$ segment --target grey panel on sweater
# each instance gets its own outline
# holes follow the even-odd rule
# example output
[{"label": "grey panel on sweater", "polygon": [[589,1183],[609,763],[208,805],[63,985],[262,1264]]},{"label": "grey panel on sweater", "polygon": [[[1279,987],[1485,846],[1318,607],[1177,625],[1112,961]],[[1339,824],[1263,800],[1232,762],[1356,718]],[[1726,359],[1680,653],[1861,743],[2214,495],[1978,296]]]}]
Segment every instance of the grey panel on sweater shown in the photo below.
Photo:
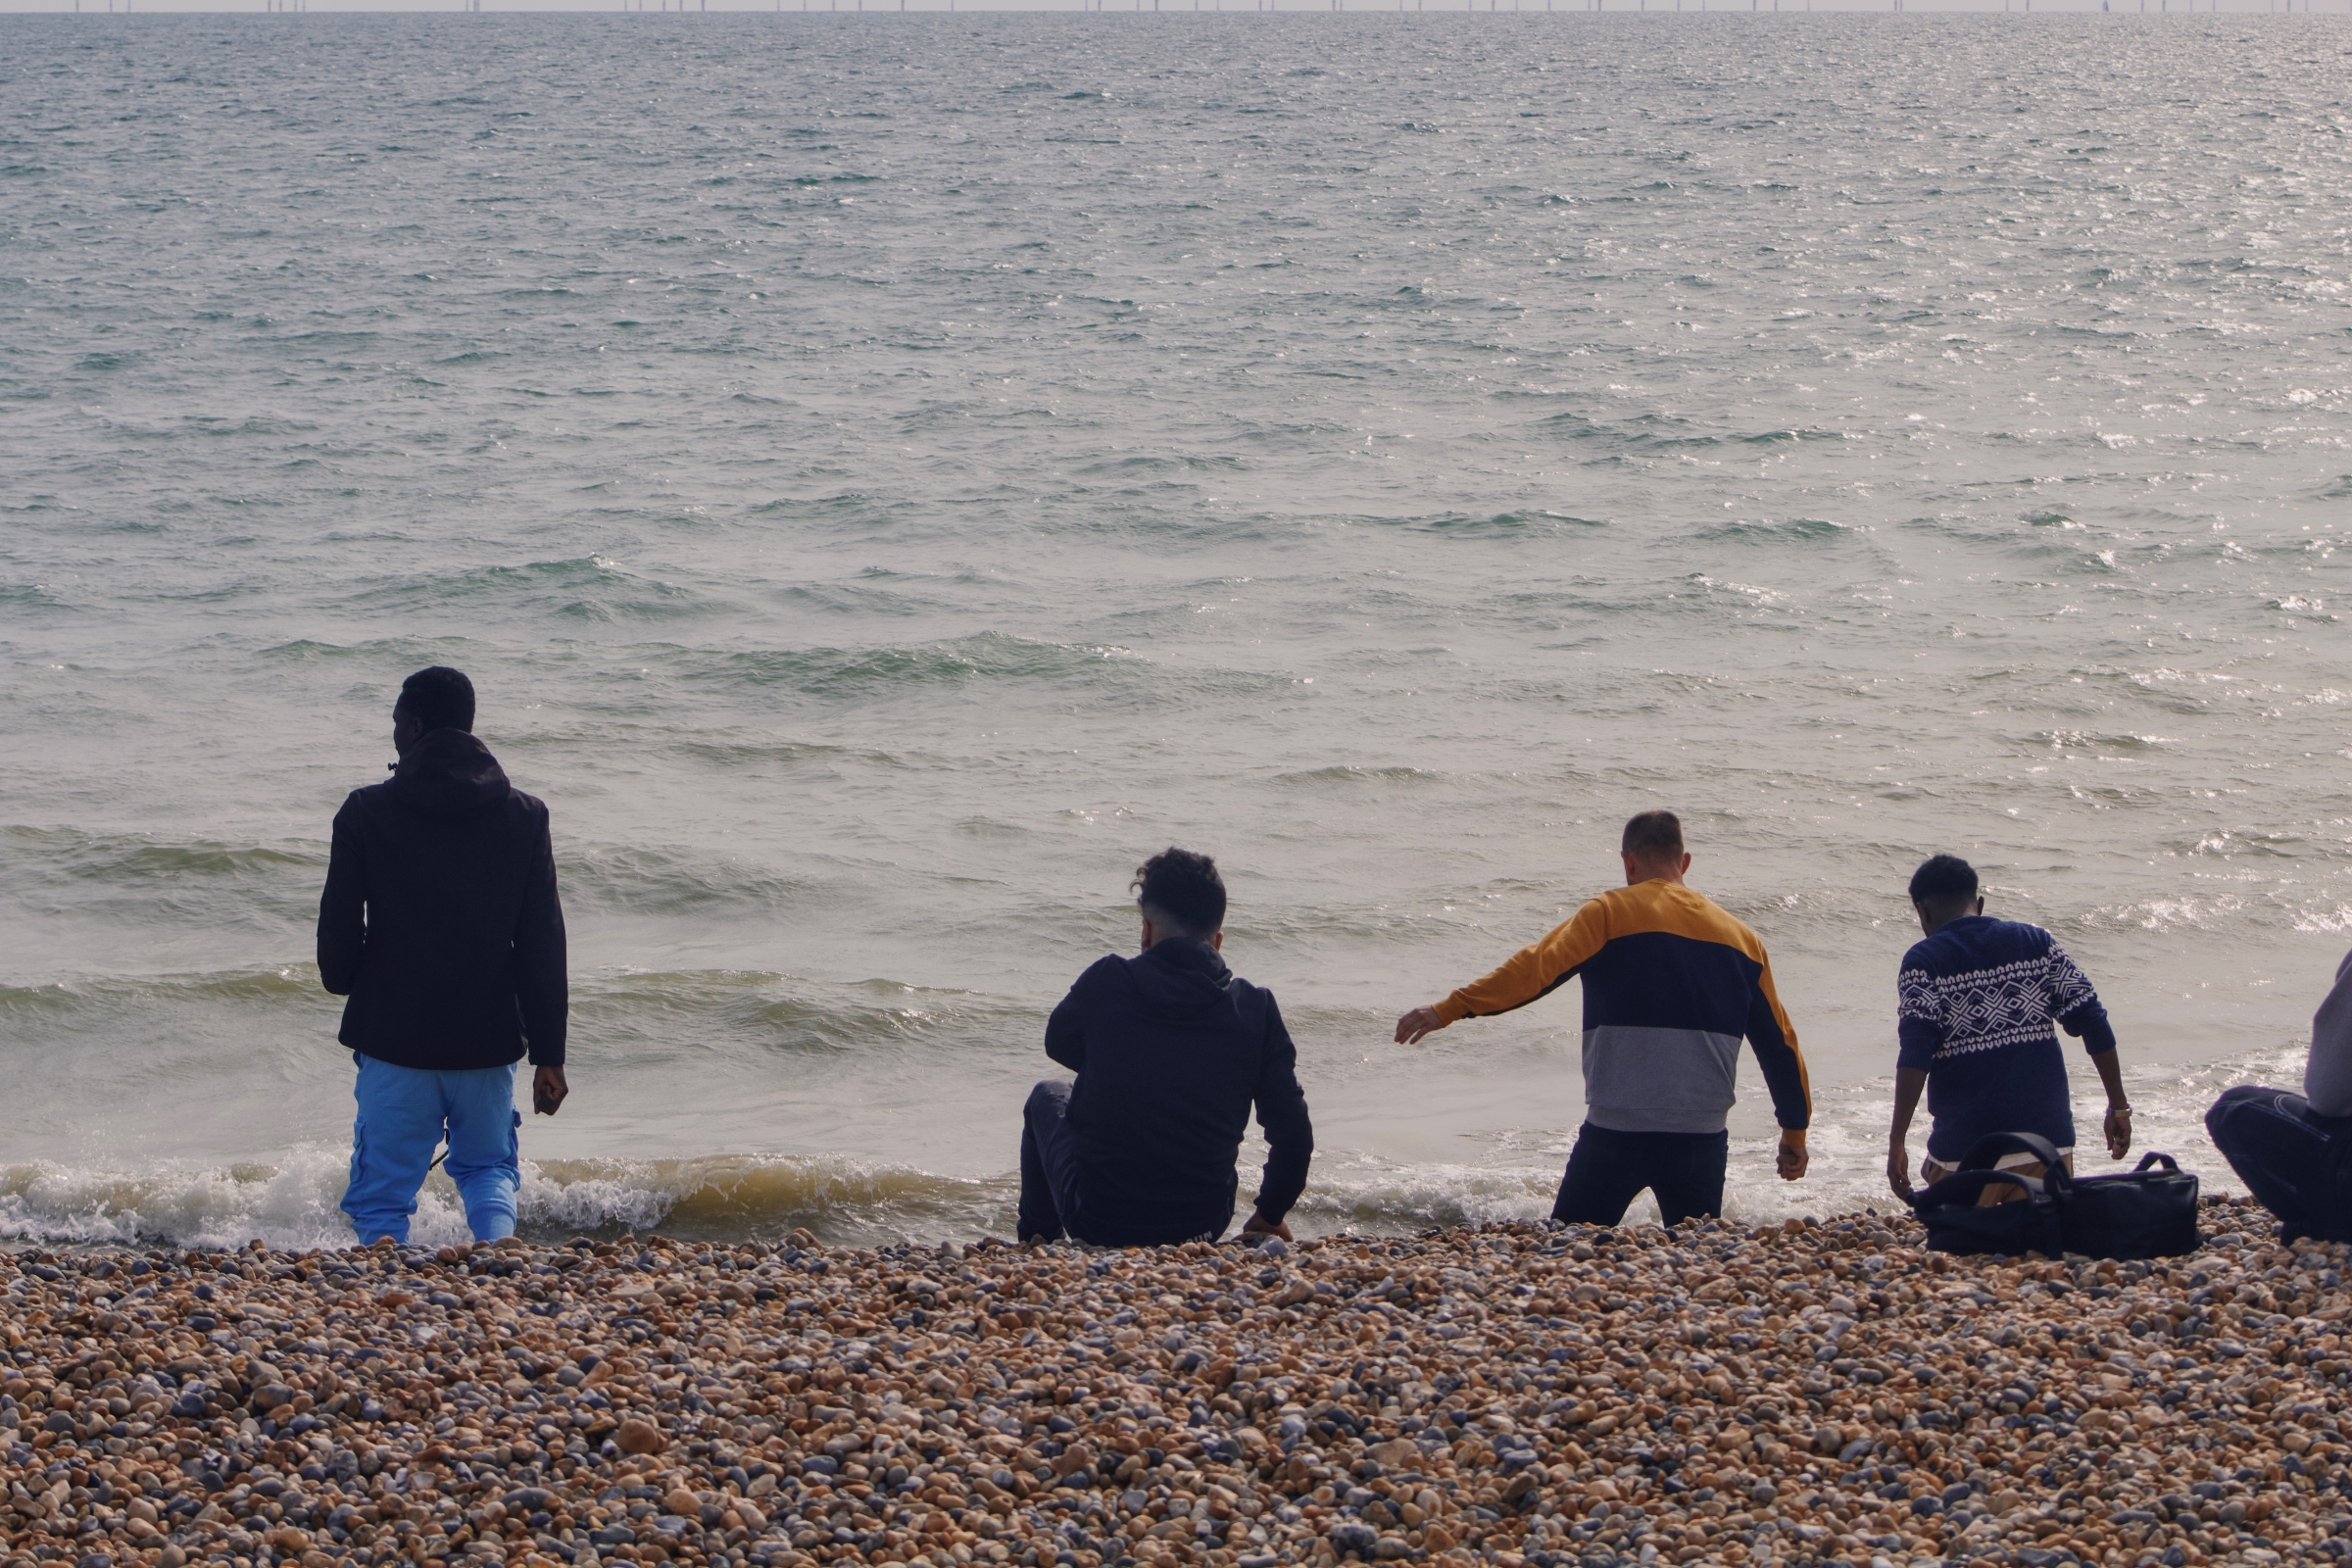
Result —
[{"label": "grey panel on sweater", "polygon": [[1734,1098],[1740,1038],[1697,1029],[1609,1025],[1584,1031],[1583,1061],[1588,1120],[1597,1127],[1624,1132],[1714,1133],[1724,1129]]}]

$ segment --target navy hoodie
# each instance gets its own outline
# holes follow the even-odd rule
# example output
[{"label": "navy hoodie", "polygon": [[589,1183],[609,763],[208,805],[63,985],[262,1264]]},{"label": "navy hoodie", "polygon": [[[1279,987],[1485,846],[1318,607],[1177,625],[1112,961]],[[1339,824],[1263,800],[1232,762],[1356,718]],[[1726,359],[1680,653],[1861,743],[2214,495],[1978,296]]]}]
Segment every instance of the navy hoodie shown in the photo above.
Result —
[{"label": "navy hoodie", "polygon": [[464,730],[445,728],[426,732],[401,760],[391,779],[352,792],[334,819],[329,868],[320,906],[317,956],[325,991],[348,997],[338,1039],[355,1052],[401,1066],[429,1070],[482,1069],[513,1063],[526,1054],[536,1065],[561,1065],[564,1059],[567,998],[565,936],[552,854],[547,807],[515,789],[481,740]]},{"label": "navy hoodie", "polygon": [[1279,1223],[1303,1190],[1313,1145],[1312,1127],[1296,1071],[1296,1053],[1271,994],[1234,976],[1207,943],[1166,940],[1137,957],[1105,956],[1087,970],[1052,1013],[1045,1033],[1048,1055],[1077,1073],[1067,1117],[1076,1141],[1078,1207],[1072,1231],[1097,1245],[1152,1245],[1221,1234],[1233,1217],[1238,1187],[1236,1163],[1253,1101],[1270,1148],[1254,1207],[1268,1222]]}]

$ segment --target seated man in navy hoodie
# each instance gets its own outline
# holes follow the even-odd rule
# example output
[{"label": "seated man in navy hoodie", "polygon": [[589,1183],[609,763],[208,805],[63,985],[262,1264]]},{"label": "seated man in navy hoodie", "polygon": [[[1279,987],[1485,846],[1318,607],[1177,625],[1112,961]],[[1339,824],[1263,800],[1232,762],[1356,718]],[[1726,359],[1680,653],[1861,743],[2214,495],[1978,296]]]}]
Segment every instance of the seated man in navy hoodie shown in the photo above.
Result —
[{"label": "seated man in navy hoodie", "polygon": [[1238,1193],[1237,1158],[1253,1102],[1270,1149],[1246,1233],[1292,1238],[1284,1217],[1303,1189],[1312,1150],[1312,1129],[1295,1066],[1296,1053],[1271,994],[1232,975],[1220,956],[1227,893],[1211,858],[1171,847],[1137,870],[1142,951],[1136,957],[1104,956],[1086,971],[1051,1014],[1045,1034],[1048,1055],[1077,1073],[1076,1083],[1041,1082],[1025,1106],[1018,1228],[1022,1241],[1069,1238],[1108,1247],[1216,1240],[1231,1222]]}]

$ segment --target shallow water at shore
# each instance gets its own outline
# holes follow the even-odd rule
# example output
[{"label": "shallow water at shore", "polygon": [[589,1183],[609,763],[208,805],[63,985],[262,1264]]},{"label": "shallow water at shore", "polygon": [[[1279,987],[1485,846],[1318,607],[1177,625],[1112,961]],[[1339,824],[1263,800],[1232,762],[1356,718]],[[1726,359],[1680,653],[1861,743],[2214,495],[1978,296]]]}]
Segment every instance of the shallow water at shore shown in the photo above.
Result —
[{"label": "shallow water at shore", "polygon": [[1615,825],[1653,804],[1687,814],[1701,885],[1765,935],[1823,1102],[1814,1178],[1781,1188],[1753,1069],[1736,1120],[1735,1212],[1757,1219],[1877,1202],[1904,875],[1937,848],[1983,863],[1995,908],[2052,927],[2104,992],[2133,1072],[2142,1137],[2225,1180],[2195,1122],[2221,1085],[2281,1075],[2352,927],[2337,547],[2347,490],[2343,96],[2326,18],[181,18],[114,29],[6,19],[0,479],[0,1089],[15,1109],[0,1225],[18,1236],[322,1240],[332,1232],[350,1072],[307,958],[327,821],[343,791],[380,775],[397,678],[429,660],[473,669],[490,745],[553,808],[575,953],[576,1098],[525,1134],[535,1233],[661,1222],[710,1234],[958,1237],[1005,1227],[1014,1122],[1047,1008],[1092,956],[1131,943],[1125,871],[1172,840],[1216,852],[1233,879],[1235,966],[1282,998],[1321,1135],[1304,1224],[1393,1229],[1541,1213],[1580,1113],[1574,995],[1396,1049],[1388,1025],[1544,931],[1612,875]]}]

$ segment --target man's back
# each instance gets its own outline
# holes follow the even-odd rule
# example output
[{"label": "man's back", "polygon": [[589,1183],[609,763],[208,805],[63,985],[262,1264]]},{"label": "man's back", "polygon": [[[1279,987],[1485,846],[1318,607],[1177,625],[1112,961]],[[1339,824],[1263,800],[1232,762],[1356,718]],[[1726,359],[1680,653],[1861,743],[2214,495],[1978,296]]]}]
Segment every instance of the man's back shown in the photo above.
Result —
[{"label": "man's back", "polygon": [[1785,1125],[1802,1126],[1810,1111],[1804,1065],[1774,989],[1761,942],[1751,930],[1701,894],[1678,882],[1654,878],[1604,893],[1585,904],[1573,918],[1483,979],[1453,993],[1436,1007],[1445,1022],[1512,1009],[1580,975],[1584,981],[1584,1070],[1589,1120],[1595,1126],[1626,1132],[1711,1133],[1722,1129],[1734,1099],[1740,1040],[1750,1040]]},{"label": "man's back", "polygon": [[1930,1157],[1947,1165],[1958,1160],[1978,1138],[1995,1132],[2032,1131],[2071,1149],[2075,1134],[2064,1057],[2055,1034],[2060,1025],[2084,1038],[2093,1054],[2115,1049],[2113,1030],[2090,983],[2047,930],[2029,924],[1973,913],[1947,922],[1907,950],[1898,977],[1899,1066],[1929,1072]]},{"label": "man's back", "polygon": [[524,1054],[526,1040],[535,1062],[562,1063],[565,1022],[564,936],[544,804],[514,789],[481,741],[462,729],[430,730],[403,757],[393,779],[352,792],[335,818],[330,868],[319,911],[318,961],[325,990],[349,996],[339,1039],[346,1046],[375,1059],[425,1070],[463,1070],[509,1064]]},{"label": "man's back", "polygon": [[1106,956],[1088,969],[1050,1017],[1046,1041],[1049,1055],[1078,1074],[1069,1108],[1084,1207],[1076,1228],[1087,1240],[1109,1245],[1162,1242],[1220,1232],[1232,1217],[1237,1186],[1236,1157],[1254,1102],[1273,1148],[1260,1211],[1281,1215],[1303,1188],[1312,1137],[1290,1040],[1271,994],[1231,975],[1217,954],[1202,941],[1163,941],[1136,958]]},{"label": "man's back", "polygon": [[1618,849],[1626,885],[1584,903],[1574,916],[1484,977],[1397,1019],[1396,1040],[1407,1045],[1471,1016],[1508,1011],[1540,999],[1577,975],[1584,977],[1583,1063],[1586,1113],[1553,1202],[1555,1222],[1616,1225],[1642,1191],[1652,1192],[1665,1224],[1721,1213],[1740,1038],[1752,1043],[1782,1126],[1775,1169],[1788,1182],[1803,1178],[1810,1091],[1796,1040],[1777,996],[1763,945],[1752,930],[1684,883],[1692,861],[1674,812],[1652,808],[1627,820]]},{"label": "man's back", "polygon": [[1899,977],[1901,1021],[1932,1025],[1932,1046],[1939,1056],[1956,1056],[2017,1044],[2055,1043],[2054,1021],[2097,1001],[2092,986],[2048,931],[2031,924],[1979,914],[1952,920],[1907,950]]}]

